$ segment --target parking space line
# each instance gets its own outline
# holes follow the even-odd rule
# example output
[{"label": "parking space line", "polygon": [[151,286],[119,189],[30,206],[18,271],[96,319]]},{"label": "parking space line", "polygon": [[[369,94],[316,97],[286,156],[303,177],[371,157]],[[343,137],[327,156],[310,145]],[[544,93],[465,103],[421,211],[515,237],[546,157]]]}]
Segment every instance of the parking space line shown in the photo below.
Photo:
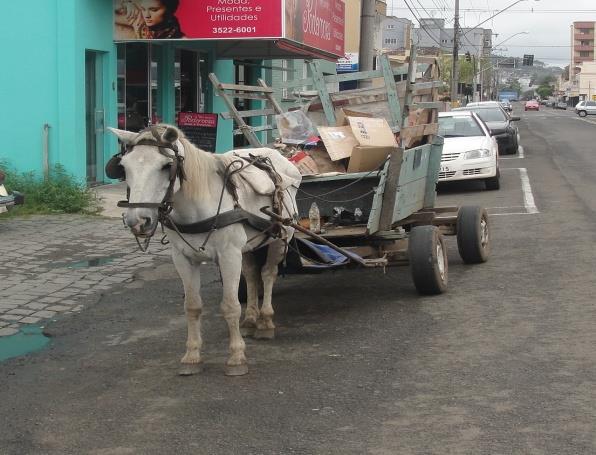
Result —
[{"label": "parking space line", "polygon": [[522,190],[524,197],[524,206],[526,210],[527,214],[536,214],[540,213],[536,207],[534,197],[531,186],[527,170],[526,168],[505,168],[500,171],[513,170],[518,170],[520,174],[520,178],[522,183]]},{"label": "parking space line", "polygon": [[505,157],[499,157],[499,160],[505,160],[524,159],[525,157],[524,150],[523,146],[520,145],[518,148],[518,154],[517,156]]}]

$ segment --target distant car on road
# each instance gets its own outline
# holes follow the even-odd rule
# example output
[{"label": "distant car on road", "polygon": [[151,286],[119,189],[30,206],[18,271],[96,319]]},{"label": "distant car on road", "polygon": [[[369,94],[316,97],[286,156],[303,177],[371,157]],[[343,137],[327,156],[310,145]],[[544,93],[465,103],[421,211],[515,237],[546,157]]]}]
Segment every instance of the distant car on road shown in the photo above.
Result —
[{"label": "distant car on road", "polygon": [[540,104],[535,100],[530,100],[525,103],[524,111],[534,110],[539,111],[540,109]]},{"label": "distant car on road", "polygon": [[580,117],[584,117],[588,115],[596,115],[596,102],[594,101],[580,101],[575,107],[575,111]]},{"label": "distant car on road", "polygon": [[556,103],[555,108],[557,109],[561,109],[566,110],[567,108],[567,103],[563,101],[560,101]]},{"label": "distant car on road", "polygon": [[520,117],[513,117],[504,111],[499,102],[493,101],[494,102],[476,103],[470,103],[464,108],[457,108],[452,111],[463,111],[467,110],[476,113],[480,118],[488,127],[491,133],[495,138],[498,144],[500,154],[508,153],[513,154],[517,153],[519,144],[518,141],[518,131],[513,122],[520,120]]},{"label": "distant car on road", "polygon": [[502,102],[501,100],[501,104],[503,108],[503,109],[510,113],[513,111],[513,107],[509,100],[503,100]]},{"label": "distant car on road", "polygon": [[439,178],[439,182],[444,182],[466,180],[483,180],[487,190],[498,190],[500,186],[500,175],[498,157],[498,146],[495,138],[491,136],[490,131],[478,115],[470,111],[453,111],[440,113],[438,122],[439,126],[438,135],[442,136],[444,140]]}]

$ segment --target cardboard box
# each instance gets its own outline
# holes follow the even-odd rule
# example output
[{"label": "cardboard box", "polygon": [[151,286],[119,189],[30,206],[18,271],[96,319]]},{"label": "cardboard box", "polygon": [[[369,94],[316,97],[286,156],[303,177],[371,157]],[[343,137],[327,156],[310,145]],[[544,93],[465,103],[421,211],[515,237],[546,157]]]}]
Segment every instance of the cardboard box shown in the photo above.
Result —
[{"label": "cardboard box", "polygon": [[341,127],[319,127],[318,129],[321,139],[325,146],[331,160],[334,161],[350,157],[352,152],[353,147],[359,144],[356,138],[352,132],[352,128],[349,126],[343,126]]},{"label": "cardboard box", "polygon": [[387,158],[390,153],[394,150],[396,146],[386,146],[382,147],[370,146],[356,146],[353,150],[348,166],[347,171],[349,173],[362,172],[368,172],[377,169]]},{"label": "cardboard box", "polygon": [[336,126],[349,126],[348,117],[362,117],[371,118],[372,114],[354,111],[346,108],[341,108],[337,111],[336,120]]},{"label": "cardboard box", "polygon": [[353,133],[359,145],[364,146],[388,147],[397,145],[394,133],[392,131],[387,121],[383,118],[348,117],[348,120]]},{"label": "cardboard box", "polygon": [[309,149],[308,153],[315,163],[317,167],[320,174],[333,173],[346,173],[346,167],[343,161],[332,161],[327,151],[323,148],[317,148]]}]

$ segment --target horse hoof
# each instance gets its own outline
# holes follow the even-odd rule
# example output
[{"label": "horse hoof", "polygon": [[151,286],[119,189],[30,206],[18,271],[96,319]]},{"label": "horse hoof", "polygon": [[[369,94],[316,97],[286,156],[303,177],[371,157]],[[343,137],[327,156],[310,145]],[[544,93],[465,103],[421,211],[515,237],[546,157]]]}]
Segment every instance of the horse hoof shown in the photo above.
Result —
[{"label": "horse hoof", "polygon": [[180,369],[178,374],[180,375],[178,376],[190,376],[201,373],[203,369],[203,367],[201,363],[196,363],[194,364],[183,364]]},{"label": "horse hoof", "polygon": [[256,329],[253,336],[256,339],[267,340],[271,340],[275,338],[275,329],[271,328],[272,329]]},{"label": "horse hoof", "polygon": [[256,329],[255,327],[241,327],[240,330],[242,336],[245,337],[253,337],[255,333]]},{"label": "horse hoof", "polygon": [[224,372],[226,376],[240,376],[248,374],[248,366],[245,362],[244,364],[236,365],[225,365],[225,367]]}]

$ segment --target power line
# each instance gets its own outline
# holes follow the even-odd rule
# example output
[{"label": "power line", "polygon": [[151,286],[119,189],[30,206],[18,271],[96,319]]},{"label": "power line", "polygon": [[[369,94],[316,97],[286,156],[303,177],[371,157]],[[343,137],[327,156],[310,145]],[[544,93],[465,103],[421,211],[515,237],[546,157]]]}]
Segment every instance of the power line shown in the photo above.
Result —
[{"label": "power line", "polygon": [[[581,14],[585,13],[588,14],[596,14],[596,9],[568,10],[562,10],[550,9],[552,10],[537,9],[531,8],[533,9],[522,10],[524,9],[514,9],[506,11],[508,14],[513,13],[519,13],[528,14],[526,13],[541,14],[543,13],[548,14],[575,13]],[[497,9],[469,8],[461,8],[460,12],[493,13],[500,11]],[[455,10],[451,7],[447,8],[443,8],[431,7],[429,6],[425,8],[431,11],[440,11],[444,12]],[[393,7],[394,10],[407,10],[407,8],[399,7]]]},{"label": "power line", "polygon": [[429,32],[423,24],[420,18],[416,16],[416,15],[410,6],[407,0],[404,0],[404,2],[414,17],[419,23],[420,27],[424,30],[433,41],[439,45],[439,48],[442,48],[442,44]]}]

